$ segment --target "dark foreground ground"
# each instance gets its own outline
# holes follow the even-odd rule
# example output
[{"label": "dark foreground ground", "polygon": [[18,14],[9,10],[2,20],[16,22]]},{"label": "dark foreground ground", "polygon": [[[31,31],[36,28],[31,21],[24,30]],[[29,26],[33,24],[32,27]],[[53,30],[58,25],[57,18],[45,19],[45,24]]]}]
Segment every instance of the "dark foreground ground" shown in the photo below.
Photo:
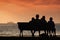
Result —
[{"label": "dark foreground ground", "polygon": [[60,37],[54,36],[52,36],[54,37],[50,36],[43,35],[39,37],[0,37],[0,40],[60,40]]}]

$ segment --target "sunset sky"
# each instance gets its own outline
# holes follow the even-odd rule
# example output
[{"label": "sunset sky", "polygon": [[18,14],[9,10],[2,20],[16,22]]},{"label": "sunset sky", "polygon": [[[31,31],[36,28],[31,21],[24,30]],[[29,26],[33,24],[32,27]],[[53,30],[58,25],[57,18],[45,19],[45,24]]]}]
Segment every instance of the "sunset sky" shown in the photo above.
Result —
[{"label": "sunset sky", "polygon": [[14,22],[16,22],[14,23],[21,21],[19,22],[23,22],[30,21],[33,16],[34,18],[36,14],[39,14],[40,16],[40,18],[45,15],[46,17],[47,22],[48,21],[50,16],[52,16],[54,19],[55,23],[60,23],[60,0],[0,0],[0,23]]}]

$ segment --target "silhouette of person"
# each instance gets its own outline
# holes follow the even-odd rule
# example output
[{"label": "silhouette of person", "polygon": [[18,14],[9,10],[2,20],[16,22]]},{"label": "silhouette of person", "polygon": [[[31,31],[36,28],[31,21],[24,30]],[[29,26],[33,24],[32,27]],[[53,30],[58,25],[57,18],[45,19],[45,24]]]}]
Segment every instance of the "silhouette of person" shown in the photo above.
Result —
[{"label": "silhouette of person", "polygon": [[55,36],[56,34],[55,24],[52,17],[51,16],[48,22],[48,27],[50,35],[52,35],[51,32],[54,33]]},{"label": "silhouette of person", "polygon": [[32,36],[34,36],[34,27],[35,23],[34,25],[35,19],[33,16],[32,19],[29,23],[30,24]]},{"label": "silhouette of person", "polygon": [[35,30],[38,30],[39,32],[39,37],[40,35],[40,23],[39,14],[36,14],[35,25]]},{"label": "silhouette of person", "polygon": [[29,22],[32,30],[34,29],[34,24],[35,18],[33,17],[31,18],[33,19]]},{"label": "silhouette of person", "polygon": [[42,16],[41,21],[41,30],[45,30],[44,31],[46,35],[46,33],[47,29],[46,31],[47,25],[47,21],[45,20],[45,16]]}]

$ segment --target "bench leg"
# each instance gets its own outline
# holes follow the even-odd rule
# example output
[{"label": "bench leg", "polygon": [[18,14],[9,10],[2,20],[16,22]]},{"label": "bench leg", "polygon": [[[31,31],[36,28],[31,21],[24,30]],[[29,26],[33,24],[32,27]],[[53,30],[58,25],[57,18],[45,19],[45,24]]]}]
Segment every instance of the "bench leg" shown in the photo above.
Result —
[{"label": "bench leg", "polygon": [[23,31],[21,29],[20,34],[19,36],[23,37]]}]

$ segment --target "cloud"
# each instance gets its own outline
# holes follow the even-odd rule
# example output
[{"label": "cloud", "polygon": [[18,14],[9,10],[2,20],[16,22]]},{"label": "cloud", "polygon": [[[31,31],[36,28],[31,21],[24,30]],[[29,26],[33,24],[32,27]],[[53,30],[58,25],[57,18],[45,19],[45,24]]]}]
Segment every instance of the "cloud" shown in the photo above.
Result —
[{"label": "cloud", "polygon": [[51,4],[56,5],[60,5],[60,0],[17,0],[22,2],[31,3],[37,5],[50,5]]},{"label": "cloud", "polygon": [[[3,19],[2,20],[0,20],[0,22],[3,20],[4,23],[5,20],[4,19],[5,18],[3,14],[6,14],[6,15],[8,14],[10,15],[11,14],[11,16],[9,16],[10,19],[8,20],[9,21],[13,20],[13,22],[16,22],[16,21],[24,21],[24,19],[26,19],[25,21],[27,21],[28,20],[29,21],[30,18],[31,18],[31,16],[35,16],[35,14],[38,12],[40,15],[44,15],[48,17],[51,16],[51,15],[56,18],[57,21],[56,22],[60,22],[60,20],[59,20],[59,15],[60,15],[60,0],[0,0],[0,10],[3,13],[1,16],[3,15]],[[29,7],[25,7],[25,6],[29,6]],[[40,5],[40,6],[37,6],[37,5]],[[27,20],[26,17],[28,17]],[[6,21],[8,18],[6,18]],[[35,8],[37,8],[37,10]],[[20,18],[22,18],[21,20]],[[48,5],[48,6],[45,6]],[[37,7],[34,6],[37,6]],[[54,4],[52,5],[52,4]],[[5,12],[7,12],[5,13]],[[54,14],[56,14],[54,15]],[[1,3],[2,2],[2,3]],[[33,6],[33,7],[32,7]],[[7,14],[6,14],[7,13]],[[30,17],[30,18],[29,18]],[[59,21],[58,21],[59,20]]]},{"label": "cloud", "polygon": [[28,5],[29,7],[32,6],[30,7],[34,6],[34,7],[38,5],[38,6],[43,5],[60,5],[60,0],[0,0],[0,2],[3,2],[9,4],[10,3],[11,4],[15,4],[15,5],[27,7]]},{"label": "cloud", "polygon": [[19,0],[17,1],[28,2],[32,2],[32,3],[36,1],[37,0]]},{"label": "cloud", "polygon": [[34,4],[39,5],[60,5],[60,0],[42,0],[36,3]]}]

